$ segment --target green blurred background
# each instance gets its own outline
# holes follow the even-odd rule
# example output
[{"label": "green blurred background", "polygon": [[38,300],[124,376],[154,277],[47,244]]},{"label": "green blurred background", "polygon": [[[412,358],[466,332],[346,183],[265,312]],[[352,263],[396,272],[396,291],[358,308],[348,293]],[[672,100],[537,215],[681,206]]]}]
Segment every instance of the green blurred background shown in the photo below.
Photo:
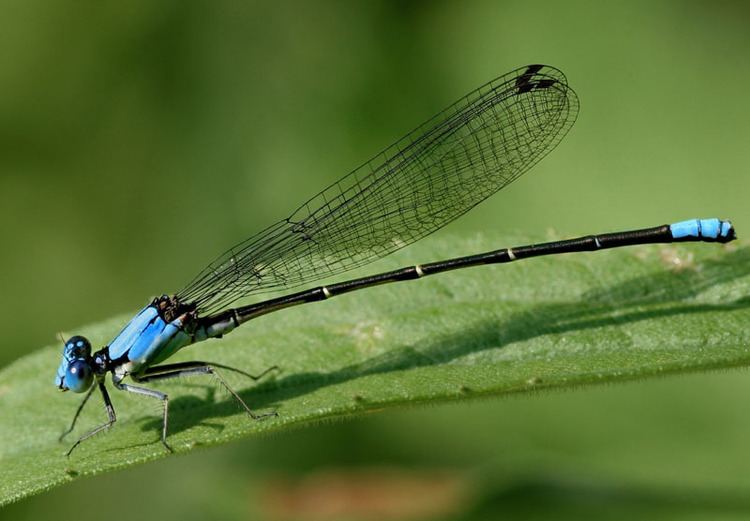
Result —
[{"label": "green blurred background", "polygon": [[[440,233],[458,234],[492,229],[540,235],[551,226],[565,235],[647,226],[697,216],[731,217],[742,237],[750,222],[744,191],[750,129],[750,30],[750,5],[742,1],[694,2],[645,1],[225,2],[130,1],[118,3],[17,1],[0,3],[0,224],[3,236],[0,364],[4,365],[80,325],[136,309],[153,295],[176,290],[219,252],[276,219],[468,91],[498,75],[528,63],[549,63],[562,69],[582,100],[579,120],[562,145],[527,176]],[[252,439],[76,483],[1,510],[0,519],[37,519],[62,513],[83,520],[112,515],[160,519],[323,519],[512,518],[535,519],[747,519],[750,508],[750,421],[745,401],[750,394],[747,374],[736,371],[537,396],[387,413],[264,439]],[[398,507],[396,488],[421,501],[423,510]],[[339,511],[325,509],[352,497],[367,497]]]}]

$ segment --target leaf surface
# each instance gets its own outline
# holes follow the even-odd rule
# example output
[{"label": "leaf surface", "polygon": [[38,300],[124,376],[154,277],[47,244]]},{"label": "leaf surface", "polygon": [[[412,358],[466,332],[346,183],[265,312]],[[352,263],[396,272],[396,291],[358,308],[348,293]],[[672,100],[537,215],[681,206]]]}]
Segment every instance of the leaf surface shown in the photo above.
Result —
[{"label": "leaf surface", "polygon": [[[192,378],[158,384],[158,388],[170,394],[170,443],[178,454],[248,436],[395,407],[637,379],[662,374],[748,365],[750,247],[694,244],[645,246],[585,254],[564,255],[458,271],[413,282],[381,286],[314,305],[306,305],[261,317],[223,338],[185,348],[173,360],[210,360],[256,373],[277,364],[281,371],[257,384],[230,373],[222,373],[248,404],[259,412],[276,410],[280,417],[252,422],[210,378]],[[53,344],[23,358],[0,371],[0,505],[75,479],[168,456],[159,441],[161,405],[155,401],[109,388],[119,420],[110,431],[86,441],[67,459],[64,454],[76,438],[107,419],[98,395],[92,398],[73,433],[61,444],[57,438],[69,423],[82,397],[57,391],[52,384],[62,347]],[[352,276],[530,242],[517,237],[477,236],[463,239],[428,240]],[[96,348],[109,342],[130,317],[121,316],[74,331],[88,337]]]}]

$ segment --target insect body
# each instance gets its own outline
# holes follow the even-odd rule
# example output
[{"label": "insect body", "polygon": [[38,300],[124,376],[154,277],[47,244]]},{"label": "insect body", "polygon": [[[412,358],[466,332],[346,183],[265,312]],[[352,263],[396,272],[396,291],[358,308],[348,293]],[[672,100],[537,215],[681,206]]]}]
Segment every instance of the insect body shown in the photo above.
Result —
[{"label": "insect body", "polygon": [[86,394],[64,436],[71,432],[82,409],[96,388],[103,397],[109,420],[80,438],[70,449],[69,454],[86,439],[111,426],[117,419],[104,382],[108,372],[116,389],[159,399],[163,405],[162,442],[167,449],[168,396],[160,391],[124,382],[144,383],[190,375],[213,374],[254,419],[276,414],[255,414],[227,384],[216,369],[235,371],[256,380],[274,368],[256,376],[220,364],[201,362],[163,363],[185,346],[211,338],[218,338],[255,317],[295,305],[323,300],[383,283],[406,281],[455,269],[560,253],[590,251],[637,244],[684,241],[727,242],[736,238],[731,223],[717,219],[697,219],[645,229],[588,236],[562,241],[509,248],[415,266],[305,290],[242,307],[230,307],[239,298],[279,290],[287,290],[367,264],[436,231],[519,177],[557,145],[576,119],[579,101],[560,70],[547,66],[533,64],[513,71],[480,87],[299,207],[295,212],[226,252],[204,269],[193,281],[175,295],[158,297],[141,310],[109,344],[93,354],[89,341],[78,335],[65,343],[55,382],[58,388]]}]

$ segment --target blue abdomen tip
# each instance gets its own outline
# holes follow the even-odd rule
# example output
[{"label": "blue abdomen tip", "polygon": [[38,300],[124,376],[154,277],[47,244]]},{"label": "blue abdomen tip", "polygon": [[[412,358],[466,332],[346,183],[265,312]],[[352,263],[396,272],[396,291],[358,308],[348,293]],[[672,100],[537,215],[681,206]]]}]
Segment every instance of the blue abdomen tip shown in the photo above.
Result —
[{"label": "blue abdomen tip", "polygon": [[681,239],[690,237],[719,240],[725,239],[732,240],[734,237],[734,231],[730,222],[721,220],[716,218],[710,219],[694,219],[683,221],[670,225],[671,234],[674,239]]}]

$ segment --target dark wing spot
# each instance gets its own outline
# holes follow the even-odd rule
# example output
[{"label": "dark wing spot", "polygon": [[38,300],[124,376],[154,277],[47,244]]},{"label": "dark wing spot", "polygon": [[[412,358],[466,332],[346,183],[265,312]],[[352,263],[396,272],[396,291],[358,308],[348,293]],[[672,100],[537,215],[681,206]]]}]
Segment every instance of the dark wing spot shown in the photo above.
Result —
[{"label": "dark wing spot", "polygon": [[535,89],[546,89],[557,83],[557,80],[550,78],[544,78],[533,81],[534,75],[540,71],[544,65],[540,65],[530,65],[516,80],[516,86],[519,94],[525,93]]},{"label": "dark wing spot", "polygon": [[523,74],[520,75],[516,80],[516,86],[520,93],[527,92],[533,88],[533,85],[530,81],[537,72],[543,68],[543,65],[538,64],[534,64],[527,67]]}]

